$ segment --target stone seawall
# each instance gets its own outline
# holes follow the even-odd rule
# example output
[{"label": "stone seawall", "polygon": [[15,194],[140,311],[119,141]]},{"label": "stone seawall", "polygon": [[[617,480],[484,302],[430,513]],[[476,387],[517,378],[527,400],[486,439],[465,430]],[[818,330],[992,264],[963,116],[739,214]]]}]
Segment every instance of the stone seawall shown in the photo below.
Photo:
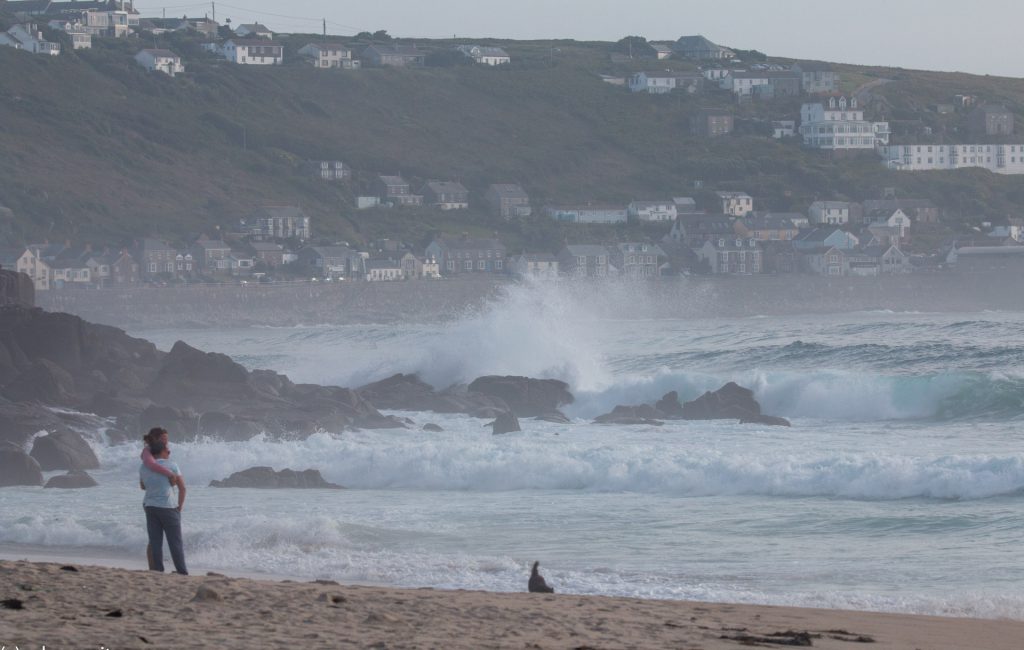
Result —
[{"label": "stone seawall", "polygon": [[[263,325],[280,326],[340,323],[439,322],[454,320],[485,305],[516,285],[505,279],[487,279],[373,283],[311,283],[280,285],[235,285],[52,291],[38,293],[39,305],[49,310],[66,311],[92,321],[129,329]],[[650,282],[613,281],[597,282],[561,281],[555,289],[537,289],[539,301],[568,301],[570,313],[582,306],[588,317],[617,318],[679,318],[845,312],[872,310],[965,312],[985,310],[1024,310],[1024,292],[1020,288],[1020,278],[936,273],[874,278],[824,278],[800,275],[751,277],[674,279]]]}]

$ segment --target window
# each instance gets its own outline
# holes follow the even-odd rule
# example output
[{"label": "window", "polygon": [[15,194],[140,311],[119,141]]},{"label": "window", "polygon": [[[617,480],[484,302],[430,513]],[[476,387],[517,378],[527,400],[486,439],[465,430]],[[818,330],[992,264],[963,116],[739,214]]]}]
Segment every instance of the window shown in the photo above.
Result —
[{"label": "window", "polygon": [[447,270],[452,271],[456,270],[455,269],[455,261],[453,260],[448,260],[447,263]]},{"label": "window", "polygon": [[473,267],[473,262],[470,260],[466,260],[464,263],[464,269],[468,271],[472,271]]},{"label": "window", "polygon": [[486,269],[486,263],[483,259],[478,262],[477,268],[482,271]]},{"label": "window", "polygon": [[497,270],[501,270],[503,267],[503,261],[499,259],[495,260],[494,267]]}]

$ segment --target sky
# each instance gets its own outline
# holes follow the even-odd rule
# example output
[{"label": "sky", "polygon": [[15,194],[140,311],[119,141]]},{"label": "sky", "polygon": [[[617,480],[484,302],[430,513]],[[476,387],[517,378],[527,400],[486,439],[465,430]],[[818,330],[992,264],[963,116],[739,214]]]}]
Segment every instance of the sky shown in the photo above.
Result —
[{"label": "sky", "polygon": [[[386,30],[394,36],[427,38],[468,37],[535,39],[617,40],[626,35],[640,35],[652,40],[673,40],[683,35],[701,34],[722,45],[759,50],[773,56],[827,60],[835,62],[1024,77],[1024,2],[1015,0],[777,0],[351,0],[233,0],[215,3],[218,22],[230,17],[233,23],[261,22],[277,32],[321,32],[321,19],[326,19],[328,33],[347,35],[362,31]],[[212,14],[212,2],[187,4],[190,0],[136,0],[136,7],[144,16],[160,16],[164,7],[168,16]]]}]

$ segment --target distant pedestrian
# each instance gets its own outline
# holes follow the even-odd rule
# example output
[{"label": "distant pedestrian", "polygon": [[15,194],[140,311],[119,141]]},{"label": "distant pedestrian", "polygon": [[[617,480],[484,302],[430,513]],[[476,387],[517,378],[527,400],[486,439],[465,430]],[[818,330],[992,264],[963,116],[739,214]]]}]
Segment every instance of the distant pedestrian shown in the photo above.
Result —
[{"label": "distant pedestrian", "polygon": [[140,468],[140,487],[146,492],[144,500],[148,537],[152,555],[151,570],[163,572],[163,541],[166,536],[172,559],[177,573],[187,575],[183,546],[181,524],[181,515],[186,495],[185,482],[177,464],[169,460],[170,450],[166,443],[158,440],[150,443],[149,450],[156,462],[174,473],[178,491],[176,506],[172,485],[165,476],[150,469],[144,464]]}]

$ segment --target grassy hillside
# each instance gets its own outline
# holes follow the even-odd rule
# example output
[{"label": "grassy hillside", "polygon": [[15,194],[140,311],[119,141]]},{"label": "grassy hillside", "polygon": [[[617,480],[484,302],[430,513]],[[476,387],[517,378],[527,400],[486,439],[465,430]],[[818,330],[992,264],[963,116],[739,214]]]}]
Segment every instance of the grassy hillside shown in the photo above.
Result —
[{"label": "grassy hillside", "polygon": [[[791,118],[799,111],[798,98],[735,108],[729,94],[713,91],[701,97],[635,95],[600,81],[597,73],[626,74],[639,68],[692,67],[682,62],[609,62],[610,43],[500,41],[517,63],[501,68],[462,65],[414,70],[319,71],[296,64],[275,68],[232,66],[202,53],[195,41],[163,37],[157,42],[97,41],[93,49],[48,58],[0,47],[0,202],[15,210],[11,239],[68,238],[105,243],[153,233],[179,240],[232,225],[262,203],[297,203],[313,216],[318,235],[357,242],[386,235],[420,243],[436,230],[502,233],[511,247],[555,248],[568,237],[602,239],[616,234],[600,228],[581,231],[538,218],[510,224],[487,216],[479,204],[463,214],[442,214],[429,209],[354,211],[354,196],[367,191],[375,173],[400,173],[417,184],[429,179],[460,179],[478,200],[491,182],[520,182],[536,204],[583,200],[625,202],[635,198],[693,195],[708,202],[712,189],[742,189],[756,197],[759,209],[802,210],[815,198],[875,198],[883,187],[896,187],[902,196],[928,196],[948,208],[953,222],[1004,218],[1024,204],[1024,182],[982,171],[905,174],[886,171],[873,154],[836,160],[761,136],[767,120]],[[897,118],[963,91],[1024,106],[1024,81],[846,66],[842,71],[849,85],[880,77],[895,79],[875,91],[876,110]],[[712,140],[690,137],[688,119],[697,109],[711,106],[729,106],[737,110],[739,134]],[[147,73],[130,58],[138,48],[155,44],[182,53],[189,73],[176,79]],[[334,185],[306,178],[299,169],[303,159],[343,159],[357,171],[352,183]],[[290,37],[285,55],[295,61],[294,51],[310,38]],[[438,41],[419,44],[440,49],[451,44]],[[629,227],[629,236],[642,237],[649,233]],[[704,180],[704,190],[693,190],[695,180]]]}]

